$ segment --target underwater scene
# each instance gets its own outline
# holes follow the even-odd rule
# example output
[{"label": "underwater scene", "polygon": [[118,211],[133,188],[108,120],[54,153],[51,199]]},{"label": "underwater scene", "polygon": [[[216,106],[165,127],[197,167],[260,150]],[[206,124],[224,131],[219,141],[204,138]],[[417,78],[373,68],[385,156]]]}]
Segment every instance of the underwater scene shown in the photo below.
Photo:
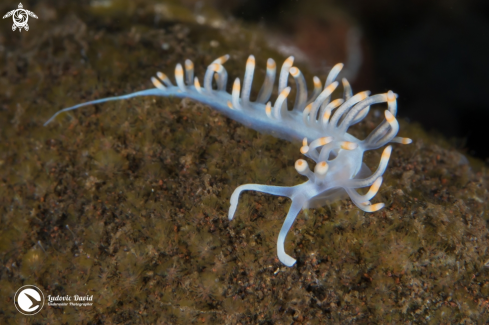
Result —
[{"label": "underwater scene", "polygon": [[487,324],[489,320],[489,148],[486,134],[489,109],[487,102],[489,42],[489,5],[483,1],[344,1],[172,0],[6,1],[0,3],[0,236],[0,324]]}]

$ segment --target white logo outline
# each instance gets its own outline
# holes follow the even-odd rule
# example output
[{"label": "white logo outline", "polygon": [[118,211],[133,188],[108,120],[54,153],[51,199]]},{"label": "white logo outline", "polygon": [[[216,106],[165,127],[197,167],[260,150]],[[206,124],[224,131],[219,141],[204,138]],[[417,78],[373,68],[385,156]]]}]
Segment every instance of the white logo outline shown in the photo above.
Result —
[{"label": "white logo outline", "polygon": [[29,29],[29,25],[27,24],[29,15],[30,16],[37,19],[38,19],[38,16],[31,11],[24,9],[22,3],[19,3],[18,8],[8,12],[8,13],[3,16],[3,19],[7,18],[11,16],[13,17],[13,20],[12,31],[16,31],[17,27],[20,33],[23,27],[27,32]]},{"label": "white logo outline", "polygon": [[[44,305],[45,300],[43,292],[37,287],[33,285],[25,285],[20,287],[15,294],[14,299],[14,304],[16,308],[21,314],[29,316],[39,313],[42,309]],[[39,297],[32,297],[32,290],[38,293]],[[35,306],[39,306],[38,308],[31,311],[25,310],[31,308]],[[26,305],[26,300],[30,300],[31,306]],[[28,290],[30,291],[31,295],[23,292]],[[28,298],[26,299],[20,295],[24,294]]]}]

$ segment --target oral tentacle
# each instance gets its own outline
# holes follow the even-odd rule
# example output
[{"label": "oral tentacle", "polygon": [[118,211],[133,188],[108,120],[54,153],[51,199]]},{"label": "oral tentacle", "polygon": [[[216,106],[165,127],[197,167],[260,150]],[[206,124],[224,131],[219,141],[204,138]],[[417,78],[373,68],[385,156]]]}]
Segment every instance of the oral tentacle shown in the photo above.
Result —
[{"label": "oral tentacle", "polygon": [[277,255],[280,261],[286,266],[291,267],[296,263],[296,260],[285,252],[285,248],[284,246],[286,237],[292,225],[302,208],[302,203],[298,200],[292,200],[292,203],[278,236],[277,245]]}]

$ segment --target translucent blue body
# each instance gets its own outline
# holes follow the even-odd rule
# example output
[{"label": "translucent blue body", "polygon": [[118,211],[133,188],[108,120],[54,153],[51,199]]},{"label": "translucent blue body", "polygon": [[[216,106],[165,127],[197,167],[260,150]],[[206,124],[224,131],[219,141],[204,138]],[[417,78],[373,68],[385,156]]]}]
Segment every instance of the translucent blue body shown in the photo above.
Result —
[{"label": "translucent blue body", "polygon": [[[236,121],[259,132],[266,133],[290,141],[302,141],[301,153],[315,161],[316,165],[314,171],[310,170],[306,161],[301,159],[297,160],[295,166],[298,173],[307,177],[308,181],[302,184],[290,187],[249,184],[239,186],[231,196],[228,216],[230,220],[234,217],[241,192],[249,190],[289,197],[292,203],[278,237],[277,246],[277,255],[281,262],[288,266],[293,266],[297,261],[286,253],[284,247],[285,238],[299,212],[303,209],[322,206],[347,194],[356,206],[366,212],[373,212],[383,208],[383,203],[371,204],[370,201],[378,192],[392,149],[391,145],[385,148],[378,169],[372,174],[362,162],[364,151],[381,147],[391,142],[410,144],[410,139],[396,137],[400,127],[395,117],[397,112],[396,95],[392,92],[370,96],[370,92],[364,92],[353,95],[347,80],[342,80],[344,90],[343,97],[331,101],[331,96],[339,83],[334,81],[342,67],[341,63],[335,66],[330,73],[323,89],[318,77],[314,79],[314,89],[309,99],[303,76],[298,68],[292,67],[293,57],[288,58],[282,66],[278,85],[279,94],[273,106],[269,101],[274,85],[276,69],[274,60],[269,59],[265,81],[256,101],[250,102],[250,93],[255,61],[253,56],[249,56],[241,90],[239,78],[235,80],[232,93],[226,93],[227,73],[223,66],[228,57],[227,55],[216,60],[208,67],[204,80],[204,88],[193,75],[193,65],[188,59],[185,64],[185,77],[181,65],[177,65],[175,72],[176,86],[163,73],[158,73],[159,79],[151,78],[155,88],[120,96],[95,100],[61,110],[44,124],[50,123],[58,114],[89,105],[142,96],[155,96],[189,98],[207,105]],[[384,121],[365,139],[359,140],[347,132],[348,128],[362,120],[368,114],[371,104],[388,103]],[[290,73],[294,78],[297,88],[295,105],[292,110],[287,109],[287,97],[290,92],[287,82]],[[371,187],[367,194],[361,195],[354,189],[364,187]]]}]

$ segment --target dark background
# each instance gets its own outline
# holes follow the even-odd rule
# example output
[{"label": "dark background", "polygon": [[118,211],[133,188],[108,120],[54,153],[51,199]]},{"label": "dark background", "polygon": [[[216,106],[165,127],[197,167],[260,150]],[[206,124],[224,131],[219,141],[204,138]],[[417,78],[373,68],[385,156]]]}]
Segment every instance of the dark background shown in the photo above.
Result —
[{"label": "dark background", "polygon": [[[362,70],[372,79],[362,84],[373,90],[392,89],[399,94],[399,116],[422,123],[427,130],[441,133],[450,139],[460,150],[483,159],[488,163],[489,149],[487,132],[489,128],[489,106],[488,102],[489,66],[489,0],[405,0],[399,1],[377,0],[328,1],[333,11],[339,8],[349,16],[362,32],[362,45],[366,58]],[[221,2],[220,7],[243,20],[259,22],[270,28],[292,33],[298,29],[296,21],[303,25],[316,21],[324,20],[322,13],[324,1],[270,1],[252,0],[239,2]],[[306,28],[303,34],[322,35],[313,28]]]}]

